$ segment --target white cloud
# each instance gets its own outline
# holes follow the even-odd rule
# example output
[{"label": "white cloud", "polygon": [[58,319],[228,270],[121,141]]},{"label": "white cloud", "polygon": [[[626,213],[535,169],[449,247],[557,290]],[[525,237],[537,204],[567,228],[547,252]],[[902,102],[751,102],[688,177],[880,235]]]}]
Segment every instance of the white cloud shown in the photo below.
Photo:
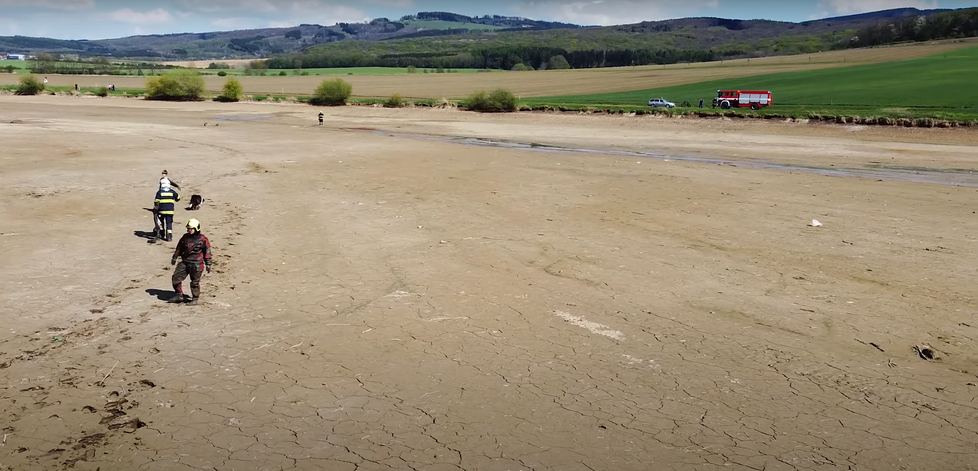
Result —
[{"label": "white cloud", "polygon": [[161,8],[145,12],[141,12],[135,11],[129,8],[125,8],[108,13],[106,16],[108,19],[119,22],[141,25],[150,24],[156,24],[169,23],[173,21],[173,17],[168,11]]},{"label": "white cloud", "polygon": [[571,2],[555,0],[523,0],[511,8],[519,16],[586,25],[607,25],[626,24],[675,18],[686,16],[700,16],[705,14],[703,9],[716,9],[720,0],[685,0],[681,3],[670,0],[580,0]]},{"label": "white cloud", "polygon": [[[321,0],[296,0],[286,1],[264,0],[210,0],[203,2],[196,0],[176,0],[177,4],[189,11],[201,13],[233,13],[231,15],[214,20],[213,24],[223,27],[239,26],[246,23],[251,27],[256,27],[259,23],[274,27],[286,27],[306,23],[332,24],[339,22],[356,22],[369,21],[370,17],[358,8],[328,3]],[[409,4],[411,0],[371,0],[372,3]]]},{"label": "white cloud", "polygon": [[20,30],[19,23],[12,21],[0,20],[0,32],[4,35],[15,35],[19,34]]},{"label": "white cloud", "polygon": [[203,2],[196,0],[176,0],[176,4],[190,10],[202,12],[244,11],[261,12],[274,12],[279,10],[276,2],[269,0],[210,0]]},{"label": "white cloud", "polygon": [[914,7],[922,9],[933,9],[938,7],[936,0],[931,1],[915,0],[819,0],[819,6],[824,15],[837,15],[841,16],[876,11],[907,7]]},{"label": "white cloud", "polygon": [[297,26],[301,23],[304,23],[304,21],[292,20],[279,20],[277,21],[272,21],[268,22],[266,26],[270,28],[287,28]]},{"label": "white cloud", "polygon": [[364,12],[356,8],[337,5],[339,6],[328,6],[317,12],[311,12],[311,18],[318,18],[314,21],[303,21],[306,23],[332,24],[343,22],[352,23],[369,21],[371,18]]},{"label": "white cloud", "polygon": [[[291,3],[279,3],[277,8],[283,9],[275,12],[282,15],[250,15],[251,12],[236,11],[234,16],[221,17],[211,21],[212,25],[223,30],[248,29],[268,27],[273,28],[286,28],[311,23],[325,24],[366,22],[372,19],[364,12],[356,8],[336,5],[322,5],[318,2],[293,2]],[[307,4],[316,3],[304,10],[303,3]],[[295,11],[301,11],[301,16],[294,16]],[[232,3],[228,1],[222,8]]]},{"label": "white cloud", "polygon": [[215,26],[223,30],[227,30],[248,29],[257,28],[259,25],[257,21],[253,19],[241,17],[229,17],[227,18],[219,18],[212,21],[211,23]]},{"label": "white cloud", "polygon": [[81,10],[90,9],[95,6],[95,0],[0,0],[0,7],[35,7],[62,10],[76,11]]},{"label": "white cloud", "polygon": [[364,3],[372,4],[391,7],[405,8],[409,8],[414,6],[413,0],[360,0]]}]

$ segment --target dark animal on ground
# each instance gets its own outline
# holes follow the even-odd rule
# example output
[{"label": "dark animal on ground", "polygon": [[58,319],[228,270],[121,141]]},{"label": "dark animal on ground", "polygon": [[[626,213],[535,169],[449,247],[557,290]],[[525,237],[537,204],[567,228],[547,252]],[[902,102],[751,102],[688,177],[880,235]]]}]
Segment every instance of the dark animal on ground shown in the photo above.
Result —
[{"label": "dark animal on ground", "polygon": [[204,198],[199,194],[195,194],[191,196],[189,210],[198,210],[203,202],[204,202]]}]

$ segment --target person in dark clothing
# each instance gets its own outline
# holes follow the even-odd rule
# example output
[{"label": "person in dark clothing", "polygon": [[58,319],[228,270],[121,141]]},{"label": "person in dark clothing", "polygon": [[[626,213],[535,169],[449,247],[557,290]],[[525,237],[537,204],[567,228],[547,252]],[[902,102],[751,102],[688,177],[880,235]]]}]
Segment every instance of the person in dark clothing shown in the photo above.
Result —
[{"label": "person in dark clothing", "polygon": [[[171,259],[171,266],[177,266],[171,279],[175,294],[168,302],[173,303],[180,303],[188,300],[182,289],[182,283],[189,275],[192,296],[189,300],[189,305],[197,305],[200,294],[200,281],[204,270],[209,274],[211,270],[211,250],[209,240],[200,231],[200,222],[196,219],[190,219],[186,224],[187,232],[179,241]],[[178,257],[181,259],[179,265],[177,261]]]},{"label": "person in dark clothing", "polygon": [[169,187],[169,182],[167,182],[157,191],[154,203],[154,216],[160,218],[160,222],[162,226],[161,231],[164,235],[164,240],[168,241],[172,241],[172,225],[176,202],[180,201],[180,195]]},{"label": "person in dark clothing", "polygon": [[322,126],[324,125],[324,113],[322,112],[320,112],[318,116],[319,121],[319,125]]}]

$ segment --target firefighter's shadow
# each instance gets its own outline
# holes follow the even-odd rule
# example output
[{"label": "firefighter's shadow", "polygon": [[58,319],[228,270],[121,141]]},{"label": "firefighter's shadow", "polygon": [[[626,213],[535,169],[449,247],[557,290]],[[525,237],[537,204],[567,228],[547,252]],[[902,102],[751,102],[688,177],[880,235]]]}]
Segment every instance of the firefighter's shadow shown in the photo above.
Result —
[{"label": "firefighter's shadow", "polygon": [[[134,235],[140,238],[146,239],[148,243],[152,244],[158,242],[158,235],[156,232],[135,230]],[[154,209],[150,208],[142,208],[145,210],[153,213],[155,219],[156,215]]]},{"label": "firefighter's shadow", "polygon": [[166,301],[174,296],[174,291],[170,290],[146,289],[145,292],[151,296],[155,296],[158,300],[162,301]]},{"label": "firefighter's shadow", "polygon": [[158,236],[154,232],[142,231],[137,230],[133,232],[135,236],[145,239],[148,244],[153,244],[159,241]]}]

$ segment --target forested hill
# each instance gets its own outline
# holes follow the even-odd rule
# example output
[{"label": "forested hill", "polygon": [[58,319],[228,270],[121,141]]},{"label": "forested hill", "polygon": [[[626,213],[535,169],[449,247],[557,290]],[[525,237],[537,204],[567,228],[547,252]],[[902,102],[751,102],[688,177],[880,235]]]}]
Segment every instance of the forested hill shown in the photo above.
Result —
[{"label": "forested hill", "polygon": [[374,42],[344,42],[314,47],[299,53],[282,55],[269,60],[269,68],[294,68],[297,64],[307,68],[375,66],[439,68],[540,69],[560,67],[585,68],[689,62],[812,52],[904,42],[978,36],[978,8],[936,12],[911,9],[887,10],[874,15],[868,14],[796,23],[761,20],[738,20],[715,18],[688,18],[613,26],[533,31],[491,31],[427,38],[402,39]]},{"label": "forested hill", "polygon": [[63,40],[22,36],[0,36],[0,53],[36,54],[40,52],[85,57],[103,56],[120,59],[195,60],[247,58],[256,59],[302,50],[312,46],[347,41],[376,41],[406,37],[432,36],[496,30],[542,30],[559,28],[570,29],[581,27],[573,24],[491,15],[472,17],[445,12],[420,12],[395,21],[385,18],[379,18],[363,23],[340,23],[330,26],[303,24],[287,28],[270,28],[214,32],[144,35],[121,38],[92,40]]},{"label": "forested hill", "polygon": [[670,63],[800,53],[901,42],[977,36],[976,9],[948,10],[923,10],[903,8],[799,23],[715,18],[686,18],[602,27],[590,27],[495,15],[473,17],[447,12],[421,12],[394,20],[379,18],[363,23],[340,23],[330,27],[306,23],[295,27],[139,36],[100,40],[61,40],[20,36],[0,37],[0,52],[27,54],[42,52],[85,58],[105,55],[108,59],[161,60],[269,59],[270,68],[298,68],[374,66],[398,66],[506,69],[568,67],[581,68]]}]

